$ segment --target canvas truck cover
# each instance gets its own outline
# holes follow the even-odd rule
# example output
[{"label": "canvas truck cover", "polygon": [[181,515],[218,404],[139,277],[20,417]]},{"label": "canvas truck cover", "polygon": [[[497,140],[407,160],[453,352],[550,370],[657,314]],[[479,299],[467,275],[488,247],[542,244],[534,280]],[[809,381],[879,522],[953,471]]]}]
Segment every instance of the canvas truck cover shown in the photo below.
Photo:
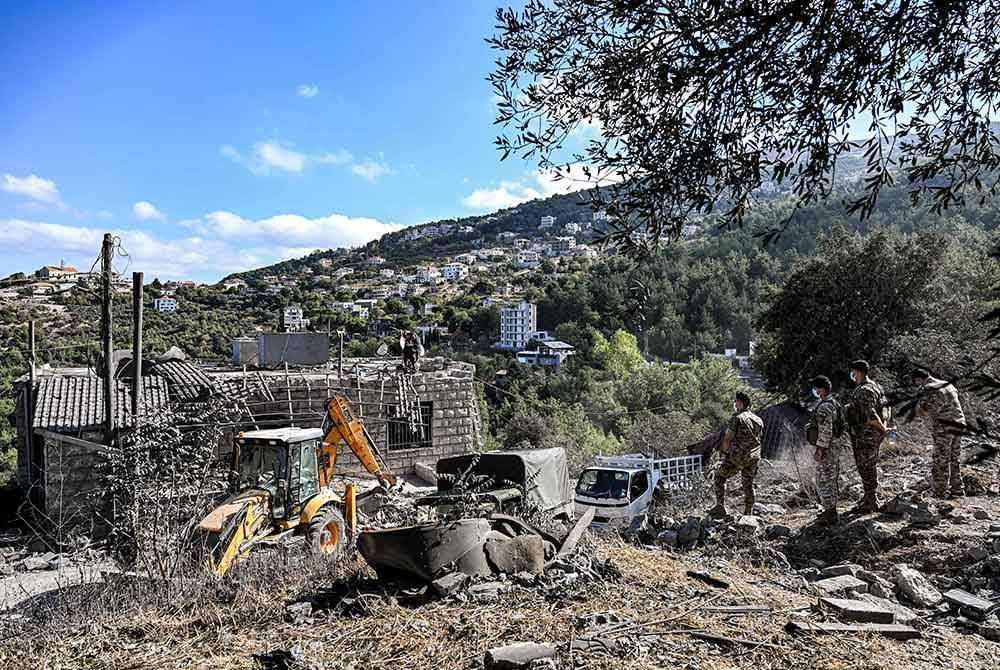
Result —
[{"label": "canvas truck cover", "polygon": [[[437,474],[460,475],[468,469],[478,454],[480,458],[473,470],[474,474],[491,476],[493,480],[490,489],[504,489],[516,485],[525,489],[527,500],[536,504],[544,510],[558,512],[572,502],[572,497],[565,450],[560,448],[486,452],[479,454],[470,453],[441,459],[437,462]],[[452,484],[438,478],[438,490],[443,493],[448,491]]]}]

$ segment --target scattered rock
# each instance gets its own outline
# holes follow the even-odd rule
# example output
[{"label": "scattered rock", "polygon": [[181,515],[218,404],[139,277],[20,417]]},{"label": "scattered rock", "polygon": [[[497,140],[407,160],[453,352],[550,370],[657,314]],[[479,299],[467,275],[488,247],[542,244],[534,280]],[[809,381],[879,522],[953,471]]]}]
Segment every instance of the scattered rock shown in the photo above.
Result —
[{"label": "scattered rock", "polygon": [[861,594],[859,598],[878,606],[892,610],[894,614],[895,622],[906,625],[916,621],[919,617],[914,611],[887,598],[883,598],[872,594]]},{"label": "scattered rock", "polygon": [[976,596],[960,589],[951,589],[943,594],[943,598],[955,609],[962,615],[979,620],[985,620],[996,607],[992,602]]},{"label": "scattered rock", "polygon": [[903,564],[895,565],[896,575],[896,582],[902,595],[910,602],[920,607],[928,608],[933,607],[942,602],[943,596],[925,576],[918,571]]},{"label": "scattered rock", "polygon": [[610,611],[582,615],[575,618],[575,625],[578,630],[582,630],[596,628],[616,624],[630,623],[630,621],[621,617],[615,613]]},{"label": "scattered rock", "polygon": [[20,563],[22,570],[27,571],[37,571],[49,569],[49,563],[55,558],[55,554],[48,553],[41,555],[35,555],[24,558]]},{"label": "scattered rock", "polygon": [[869,520],[865,522],[865,528],[867,533],[871,539],[878,543],[884,542],[890,540],[895,537],[897,533],[884,524],[873,520]]},{"label": "scattered rock", "polygon": [[985,510],[981,508],[975,508],[972,512],[974,518],[978,520],[986,520],[990,519],[990,514]]},{"label": "scattered rock", "polygon": [[[443,597],[456,592],[466,585],[469,580],[469,576],[461,572],[456,571],[445,575],[434,580],[431,584],[432,589],[436,592],[438,596]],[[531,575],[532,579],[535,576]]]},{"label": "scattered rock", "polygon": [[544,548],[542,538],[537,535],[523,535],[511,538],[491,534],[487,539],[484,545],[485,554],[490,564],[499,573],[514,574],[520,572],[528,572],[534,574],[541,574],[544,566]]},{"label": "scattered rock", "polygon": [[824,597],[819,600],[819,606],[835,613],[837,617],[844,621],[863,623],[893,623],[895,619],[894,612],[891,608],[865,600],[857,599],[845,599]]},{"label": "scattered rock", "polygon": [[774,503],[764,503],[759,502],[754,503],[752,511],[754,515],[759,516],[778,515],[785,514],[787,511],[782,505]]},{"label": "scattered rock", "polygon": [[679,534],[676,530],[664,530],[657,535],[656,544],[661,547],[668,548],[675,548],[678,546]]},{"label": "scattered rock", "polygon": [[814,582],[820,579],[821,573],[819,569],[814,567],[809,567],[805,568],[801,568],[797,573],[810,582]]},{"label": "scattered rock", "polygon": [[696,544],[701,538],[703,530],[701,520],[697,517],[689,517],[685,523],[678,531],[678,542],[679,546],[688,546]]},{"label": "scattered rock", "polygon": [[[858,572],[861,571],[861,566],[854,564],[840,564],[827,567],[821,570],[821,576],[825,578],[830,577],[835,577],[845,575],[849,575],[859,577]],[[862,580],[867,582],[868,580]]]},{"label": "scattered rock", "polygon": [[313,605],[308,601],[301,601],[287,605],[285,609],[285,614],[286,620],[295,625],[299,625],[312,622]]},{"label": "scattered rock", "polygon": [[769,540],[774,540],[789,537],[792,532],[791,528],[787,526],[778,524],[774,524],[767,527],[765,531],[765,538]]},{"label": "scattered rock", "polygon": [[990,617],[978,627],[979,634],[986,639],[996,642],[1000,642],[1000,619],[995,615]]},{"label": "scattered rock", "polygon": [[820,580],[812,584],[813,588],[822,595],[834,597],[843,596],[853,593],[867,593],[868,589],[868,584],[853,576],[849,575],[841,575]]},{"label": "scattered rock", "polygon": [[758,517],[749,515],[744,515],[739,517],[738,517],[734,524],[737,529],[747,534],[755,535],[760,532],[762,525],[761,521]]},{"label": "scattered rock", "polygon": [[970,562],[974,563],[983,560],[989,556],[989,552],[984,548],[976,546],[968,549],[966,553],[966,559]]},{"label": "scattered rock", "polygon": [[305,655],[301,646],[297,645],[290,649],[277,649],[267,652],[254,654],[254,658],[258,661],[263,670],[297,670],[304,667]]},{"label": "scattered rock", "polygon": [[488,650],[484,657],[484,670],[528,670],[537,660],[556,658],[556,649],[549,645],[527,642],[522,642],[495,648]]},{"label": "scattered rock", "polygon": [[585,636],[574,638],[571,643],[572,652],[590,653],[594,652],[615,653],[619,648],[619,638]]}]

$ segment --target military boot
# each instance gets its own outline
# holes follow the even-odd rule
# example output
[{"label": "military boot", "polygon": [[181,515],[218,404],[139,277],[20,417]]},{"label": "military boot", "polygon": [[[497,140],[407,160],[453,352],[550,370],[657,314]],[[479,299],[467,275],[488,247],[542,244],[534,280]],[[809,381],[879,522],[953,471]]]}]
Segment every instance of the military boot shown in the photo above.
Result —
[{"label": "military boot", "polygon": [[723,519],[727,517],[728,513],[724,503],[718,503],[713,507],[705,513],[709,516],[718,519]]},{"label": "military boot", "polygon": [[880,504],[874,491],[869,491],[864,493],[864,494],[860,501],[852,508],[851,513],[864,515],[876,512],[879,508]]},{"label": "military boot", "polygon": [[815,523],[819,526],[831,526],[839,524],[839,515],[836,509],[824,510],[820,515],[818,515]]}]

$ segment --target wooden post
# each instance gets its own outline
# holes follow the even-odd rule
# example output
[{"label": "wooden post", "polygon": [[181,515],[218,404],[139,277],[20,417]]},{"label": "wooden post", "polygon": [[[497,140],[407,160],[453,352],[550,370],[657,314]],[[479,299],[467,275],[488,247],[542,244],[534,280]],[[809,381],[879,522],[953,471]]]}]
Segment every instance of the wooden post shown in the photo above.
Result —
[{"label": "wooden post", "polygon": [[345,333],[343,329],[338,330],[339,340],[338,369],[339,384],[344,387],[343,374],[343,362],[344,358],[343,353],[344,337]]},{"label": "wooden post", "polygon": [[41,508],[42,500],[41,473],[43,465],[35,451],[33,417],[34,409],[33,404],[36,369],[35,332],[35,321],[31,319],[28,323],[27,343],[29,354],[29,377],[24,402],[26,426],[25,431],[25,454],[28,464],[28,482],[31,503]]},{"label": "wooden post", "polygon": [[139,418],[142,405],[143,384],[142,379],[142,365],[143,361],[142,352],[143,328],[143,272],[133,272],[133,368],[134,372],[133,383],[132,412],[133,428],[138,428],[140,422]]},{"label": "wooden post", "polygon": [[111,445],[115,430],[114,399],[113,339],[112,334],[112,270],[113,238],[110,233],[105,233],[103,239],[101,256],[102,256],[101,330],[103,361],[103,406],[105,422],[105,443]]}]

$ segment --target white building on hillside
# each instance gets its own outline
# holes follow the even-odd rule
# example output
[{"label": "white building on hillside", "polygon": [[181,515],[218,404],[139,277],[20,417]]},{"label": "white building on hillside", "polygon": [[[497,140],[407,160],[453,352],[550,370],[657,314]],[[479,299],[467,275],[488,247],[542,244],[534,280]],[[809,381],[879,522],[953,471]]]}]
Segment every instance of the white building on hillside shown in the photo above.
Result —
[{"label": "white building on hillside", "polygon": [[537,252],[528,250],[522,250],[517,253],[516,264],[518,268],[534,268],[539,266],[540,262],[539,254]]},{"label": "white building on hillside", "polygon": [[556,217],[552,216],[541,216],[540,219],[539,229],[542,230],[551,229],[555,225],[556,221]]},{"label": "white building on hillside", "polygon": [[437,282],[440,278],[440,272],[436,266],[421,266],[416,269],[416,282],[432,284]]},{"label": "white building on hillside", "polygon": [[527,238],[518,238],[513,240],[513,247],[520,249],[528,249],[531,245],[531,240]]},{"label": "white building on hillside", "polygon": [[378,267],[386,262],[384,258],[380,256],[372,256],[367,259],[366,264],[370,267]]},{"label": "white building on hillside", "polygon": [[500,241],[508,242],[516,238],[516,233],[512,231],[503,231],[497,234],[497,239]]},{"label": "white building on hillside", "polygon": [[304,330],[310,323],[309,319],[304,318],[302,308],[297,305],[290,305],[285,307],[282,313],[282,325],[285,332],[298,332]]},{"label": "white building on hillside", "polygon": [[176,299],[172,297],[161,297],[153,300],[153,306],[156,311],[163,312],[173,312],[177,310],[178,304]]},{"label": "white building on hillside", "polygon": [[574,235],[580,232],[580,224],[573,222],[569,222],[564,227],[564,231],[570,235]]},{"label": "white building on hillside", "polygon": [[574,237],[556,237],[549,245],[547,254],[550,256],[557,257],[565,256],[571,254],[576,245],[576,241]]},{"label": "white building on hillside", "polygon": [[500,333],[500,340],[497,345],[498,348],[514,351],[520,351],[525,347],[537,329],[537,308],[535,304],[524,301],[516,305],[501,308]]},{"label": "white building on hillside", "polygon": [[441,273],[444,278],[449,281],[458,281],[466,277],[469,271],[466,265],[459,263],[454,263],[444,266]]}]

